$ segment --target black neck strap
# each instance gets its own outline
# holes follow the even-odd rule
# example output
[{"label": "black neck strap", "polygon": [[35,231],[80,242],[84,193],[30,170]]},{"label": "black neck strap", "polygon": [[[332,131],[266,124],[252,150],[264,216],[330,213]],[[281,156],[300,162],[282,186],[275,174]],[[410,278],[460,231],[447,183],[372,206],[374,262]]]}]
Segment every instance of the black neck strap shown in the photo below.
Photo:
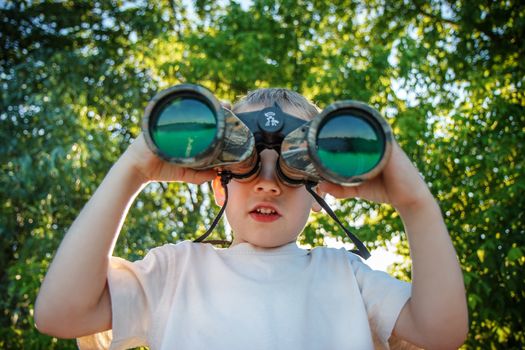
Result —
[{"label": "black neck strap", "polygon": [[357,250],[351,251],[366,260],[371,256],[369,252],[362,242],[351,232],[347,229],[346,229],[342,223],[323,198],[317,194],[313,188],[318,184],[310,181],[305,184],[307,190],[321,206],[334,221],[339,225],[356,246]]},{"label": "black neck strap", "polygon": [[[332,219],[339,225],[355,245],[357,249],[352,251],[354,253],[366,260],[371,256],[369,252],[365,246],[354,234],[344,227],[342,223],[323,198],[317,194],[313,188],[318,184],[314,182],[306,182],[305,186],[307,190]],[[205,240],[215,228],[223,214],[228,201],[228,190],[227,185],[231,179],[235,177],[233,174],[227,171],[223,171],[218,174],[221,179],[221,184],[225,192],[225,200],[223,205],[216,217],[207,231],[201,236],[193,241],[197,243],[205,243],[229,245],[231,244],[231,242],[222,240],[213,240],[205,241]]]},{"label": "black neck strap", "polygon": [[223,171],[218,174],[221,180],[221,184],[225,192],[225,200],[223,205],[211,225],[205,233],[196,239],[195,238],[194,242],[199,243],[206,243],[227,245],[229,246],[232,242],[221,240],[214,240],[204,241],[212,232],[220,220],[222,216],[227,205],[228,199],[228,189],[227,185],[233,176],[229,171]]}]

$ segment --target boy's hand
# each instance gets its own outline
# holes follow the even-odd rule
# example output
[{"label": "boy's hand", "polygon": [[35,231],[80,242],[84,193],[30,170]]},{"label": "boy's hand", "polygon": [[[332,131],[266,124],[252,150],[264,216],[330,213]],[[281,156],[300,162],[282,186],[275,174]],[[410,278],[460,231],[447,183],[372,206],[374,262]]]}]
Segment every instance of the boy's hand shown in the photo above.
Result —
[{"label": "boy's hand", "polygon": [[178,166],[165,161],[161,159],[150,150],[146,143],[143,133],[140,133],[138,137],[131,144],[118,161],[119,163],[123,162],[133,170],[142,183],[146,183],[154,181],[166,181],[168,182],[179,181],[197,184],[213,180],[216,175],[216,171],[211,169],[207,170],[195,170]]},{"label": "boy's hand", "polygon": [[374,178],[363,183],[358,186],[348,187],[326,182],[321,182],[318,187],[321,191],[329,193],[337,198],[350,198],[357,197],[376,202],[385,203],[389,203],[397,209],[405,208],[433,198],[426,184],[416,169],[400,146],[394,141],[391,155],[388,162],[381,173]]}]

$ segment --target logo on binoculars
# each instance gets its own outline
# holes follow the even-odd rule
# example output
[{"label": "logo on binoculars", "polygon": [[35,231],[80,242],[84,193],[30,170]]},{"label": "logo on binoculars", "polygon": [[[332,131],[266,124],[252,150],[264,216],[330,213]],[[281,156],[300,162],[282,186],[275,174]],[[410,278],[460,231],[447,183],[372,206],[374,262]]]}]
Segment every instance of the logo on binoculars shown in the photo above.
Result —
[{"label": "logo on binoculars", "polygon": [[279,121],[273,117],[276,115],[275,113],[270,111],[265,113],[264,114],[266,118],[266,122],[265,126],[269,126],[274,127],[278,125],[279,123]]}]

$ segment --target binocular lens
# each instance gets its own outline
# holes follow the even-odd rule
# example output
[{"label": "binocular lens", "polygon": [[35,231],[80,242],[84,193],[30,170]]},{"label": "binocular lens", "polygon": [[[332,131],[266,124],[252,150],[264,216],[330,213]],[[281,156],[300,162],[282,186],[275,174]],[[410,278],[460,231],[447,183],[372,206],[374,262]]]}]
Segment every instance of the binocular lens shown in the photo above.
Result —
[{"label": "binocular lens", "polygon": [[156,145],[166,156],[176,158],[191,158],[196,156],[208,149],[215,138],[217,130],[217,125],[215,112],[211,109],[209,105],[203,101],[194,97],[185,97],[184,96],[171,99],[160,106],[155,119],[151,121],[150,128],[151,138]]},{"label": "binocular lens", "polygon": [[381,161],[385,148],[385,136],[379,127],[372,124],[371,121],[360,116],[345,112],[328,119],[320,128],[317,137],[317,150],[319,159],[324,167],[340,176],[347,177],[358,176],[366,173],[370,171]]}]

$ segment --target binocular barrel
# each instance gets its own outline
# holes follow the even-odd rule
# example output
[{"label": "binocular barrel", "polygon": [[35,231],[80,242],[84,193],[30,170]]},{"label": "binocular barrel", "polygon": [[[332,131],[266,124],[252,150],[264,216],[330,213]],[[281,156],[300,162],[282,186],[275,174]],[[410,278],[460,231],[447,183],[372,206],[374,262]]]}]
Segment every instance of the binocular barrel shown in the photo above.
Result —
[{"label": "binocular barrel", "polygon": [[200,86],[188,84],[174,86],[160,92],[152,99],[146,108],[142,126],[146,142],[152,151],[162,159],[180,166],[196,169],[222,168],[227,167],[238,173],[244,173],[256,166],[257,156],[254,137],[250,131],[230,110],[223,108],[211,92]]},{"label": "binocular barrel", "polygon": [[321,179],[347,186],[355,185],[374,177],[380,173],[391,153],[392,141],[392,132],[388,123],[376,110],[361,102],[346,100],[331,104],[303,128],[298,129],[289,134],[283,141],[281,148],[280,167],[288,177],[299,180],[305,178],[314,181]]},{"label": "binocular barrel", "polygon": [[[391,153],[392,133],[389,125],[376,110],[363,103],[349,100],[333,103],[310,121],[300,119],[282,112],[280,107],[264,109],[259,113],[242,113],[238,115],[221,106],[211,92],[200,86],[185,84],[172,87],[157,94],[148,104],[143,121],[143,130],[146,141],[151,150],[164,160],[182,166],[197,169],[213,168],[230,171],[234,175],[255,174],[259,166],[257,150],[266,145],[263,141],[255,141],[254,135],[264,134],[274,145],[276,138],[280,142],[277,172],[282,181],[289,185],[302,185],[307,181],[316,182],[323,180],[347,186],[356,185],[379,174]],[[278,123],[287,123],[295,128],[285,135],[271,129]],[[263,118],[256,122],[250,118]],[[264,128],[270,121],[272,127]]]}]

